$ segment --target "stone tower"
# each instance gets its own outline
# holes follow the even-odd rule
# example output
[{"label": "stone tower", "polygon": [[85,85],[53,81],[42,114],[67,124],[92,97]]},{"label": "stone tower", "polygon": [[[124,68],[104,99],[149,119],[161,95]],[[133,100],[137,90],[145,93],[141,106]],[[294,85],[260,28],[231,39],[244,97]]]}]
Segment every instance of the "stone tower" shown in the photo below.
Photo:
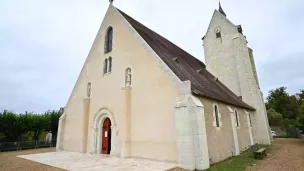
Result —
[{"label": "stone tower", "polygon": [[261,93],[257,74],[252,49],[248,48],[246,38],[243,34],[242,26],[233,24],[227,17],[220,3],[219,5],[219,10],[215,10],[206,34],[203,39],[206,67],[208,71],[209,71],[245,102],[254,107],[256,111],[250,113],[251,120],[254,139],[254,143],[270,144],[271,135],[262,93]]}]

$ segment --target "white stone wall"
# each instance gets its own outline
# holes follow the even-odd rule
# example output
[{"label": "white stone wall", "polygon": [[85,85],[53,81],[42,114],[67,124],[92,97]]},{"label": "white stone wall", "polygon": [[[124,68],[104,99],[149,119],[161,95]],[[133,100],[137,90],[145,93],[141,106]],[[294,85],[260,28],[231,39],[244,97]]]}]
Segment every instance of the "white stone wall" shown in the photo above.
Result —
[{"label": "white stone wall", "polygon": [[265,108],[265,104],[263,102],[263,98],[261,92],[259,88],[258,82],[255,78],[255,72],[254,74],[255,69],[250,56],[245,37],[241,33],[233,41],[235,51],[235,55],[240,83],[241,93],[243,101],[254,107],[256,110],[252,116],[254,125],[253,130],[255,137],[256,142],[266,144],[270,144],[269,134],[268,129],[269,129],[269,125],[267,121],[267,116]]},{"label": "white stone wall", "polygon": [[178,153],[178,161],[179,167],[189,170],[196,170],[194,169],[203,170],[210,167],[209,160],[207,140],[207,136],[205,120],[204,107],[200,100],[196,97],[191,94],[191,85],[190,81],[184,81],[180,86],[180,93],[176,101],[176,103],[174,115],[176,131],[176,141]]},{"label": "white stone wall", "polygon": [[[248,149],[250,145],[252,145],[249,131],[251,130],[249,126],[251,124],[247,118],[248,114],[247,113],[252,111],[247,112],[241,108],[234,106],[225,104],[217,101],[217,102],[207,98],[199,97],[204,107],[204,111],[205,125],[207,134],[208,154],[209,152],[210,163],[213,164],[224,160],[234,155],[235,156]],[[220,127],[214,126],[214,118],[213,114],[214,110],[214,104],[217,104],[219,113],[221,114],[220,122],[222,123]],[[239,128],[237,127],[236,120],[235,109],[238,113]]]},{"label": "white stone wall", "polygon": [[[242,34],[237,31],[237,26],[230,22],[226,17],[222,16],[219,12],[215,11],[206,35],[204,39],[204,47],[207,71],[208,70],[213,74],[231,90],[238,96],[242,96],[242,100],[256,109],[252,114],[253,133],[254,141],[265,144],[270,144],[269,129],[265,107],[262,95],[260,90],[252,53],[251,54],[247,46],[246,39]],[[216,38],[216,28],[220,28],[221,38]]]},{"label": "white stone wall", "polygon": [[58,151],[62,150],[62,142],[63,134],[64,126],[65,118],[66,114],[64,113],[60,116],[58,126],[57,140],[56,145],[56,151]]},{"label": "white stone wall", "polygon": [[[227,107],[229,111],[230,118],[231,120],[232,132],[234,143],[234,148],[233,155],[237,156],[238,155],[240,154],[239,144],[238,135],[238,130],[237,132],[238,127],[236,126],[237,124],[236,125],[237,120],[236,122],[235,109],[234,111],[231,107],[227,106]],[[239,125],[240,123],[238,119]]]},{"label": "white stone wall", "polygon": [[[94,124],[94,117],[105,114],[98,112],[103,109],[107,109],[114,119],[110,121],[115,125],[112,129],[112,142],[111,155],[121,156],[121,149],[123,142],[123,115],[125,111],[122,88],[125,86],[125,70],[131,67],[132,79],[132,83],[130,92],[131,140],[130,144],[131,148],[130,152],[132,157],[144,158],[163,161],[177,162],[177,149],[175,135],[174,108],[178,91],[176,84],[181,82],[148,45],[144,41],[132,27],[114,7],[110,6],[103,21],[74,89],[68,102],[65,109],[66,116],[62,139],[62,150],[69,151],[76,151],[81,152],[83,147],[83,140],[87,138],[87,152],[100,152],[100,129],[96,128],[101,124],[102,118],[95,120],[100,122]],[[89,124],[87,136],[84,136],[83,111],[83,101],[86,96],[88,82],[91,82],[91,90],[89,116]],[[104,44],[105,32],[109,26],[113,26],[113,51],[104,55]],[[105,59],[111,56],[113,60],[111,73],[103,74],[103,64]]]},{"label": "white stone wall", "polygon": [[[212,19],[204,39],[204,48],[206,67],[208,71],[209,71],[222,82],[234,92],[239,96],[241,95],[240,85],[239,81],[237,68],[233,50],[232,37],[238,33],[234,25],[221,15],[219,12],[215,11]],[[218,27],[221,33],[221,38],[216,38],[216,30]]]}]

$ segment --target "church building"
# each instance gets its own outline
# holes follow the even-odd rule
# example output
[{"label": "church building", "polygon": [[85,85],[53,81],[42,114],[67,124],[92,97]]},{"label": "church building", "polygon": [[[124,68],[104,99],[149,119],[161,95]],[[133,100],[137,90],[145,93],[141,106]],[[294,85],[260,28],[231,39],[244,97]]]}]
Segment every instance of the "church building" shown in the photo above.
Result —
[{"label": "church building", "polygon": [[205,64],[162,36],[145,26],[114,6],[111,1],[90,51],[59,121],[57,144],[57,151],[70,151],[95,154],[101,154],[126,158],[141,158],[176,163],[179,167],[190,170],[196,169],[201,170],[209,168],[210,164],[222,161],[232,156],[236,156],[254,144],[271,144],[271,136],[263,98],[260,88],[252,49],[247,46],[247,41],[241,26],[233,24],[227,17],[221,6],[215,10],[203,40]]}]

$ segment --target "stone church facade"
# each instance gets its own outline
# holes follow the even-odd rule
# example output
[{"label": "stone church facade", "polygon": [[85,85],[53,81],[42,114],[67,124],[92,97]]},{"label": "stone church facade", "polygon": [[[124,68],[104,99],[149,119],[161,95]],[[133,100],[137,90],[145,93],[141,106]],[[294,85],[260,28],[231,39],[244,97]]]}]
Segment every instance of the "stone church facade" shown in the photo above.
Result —
[{"label": "stone church facade", "polygon": [[223,9],[215,10],[206,34],[203,39],[206,61],[206,65],[166,39],[143,25],[115,7],[111,3],[78,78],[59,122],[57,142],[57,150],[72,151],[97,154],[105,154],[127,158],[143,158],[177,163],[180,167],[191,170],[208,168],[211,164],[239,154],[255,143],[271,144],[271,137],[262,94],[260,89],[252,51],[247,45],[246,37],[243,35],[241,26],[235,25],[227,19]]}]

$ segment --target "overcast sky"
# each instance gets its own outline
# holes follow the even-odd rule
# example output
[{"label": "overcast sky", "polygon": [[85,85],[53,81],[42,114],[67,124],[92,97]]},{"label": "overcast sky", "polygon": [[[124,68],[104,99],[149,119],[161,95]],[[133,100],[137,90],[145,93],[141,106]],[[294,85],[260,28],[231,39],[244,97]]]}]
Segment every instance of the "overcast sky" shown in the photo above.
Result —
[{"label": "overcast sky", "polygon": [[[18,112],[30,111],[41,112],[51,109],[58,109],[65,106],[74,85],[89,51],[109,4],[108,0],[0,0],[0,111],[6,109]],[[221,0],[222,6],[228,17],[234,24],[241,24],[250,46],[253,50],[261,87],[266,98],[269,90],[282,86],[286,86],[289,93],[293,94],[304,88],[304,45],[303,41],[304,37],[303,31],[304,27],[304,2],[300,0]],[[204,62],[203,48],[201,39],[205,33],[214,10],[218,8],[218,0],[115,0],[114,5],[153,30],[164,36]]]}]

